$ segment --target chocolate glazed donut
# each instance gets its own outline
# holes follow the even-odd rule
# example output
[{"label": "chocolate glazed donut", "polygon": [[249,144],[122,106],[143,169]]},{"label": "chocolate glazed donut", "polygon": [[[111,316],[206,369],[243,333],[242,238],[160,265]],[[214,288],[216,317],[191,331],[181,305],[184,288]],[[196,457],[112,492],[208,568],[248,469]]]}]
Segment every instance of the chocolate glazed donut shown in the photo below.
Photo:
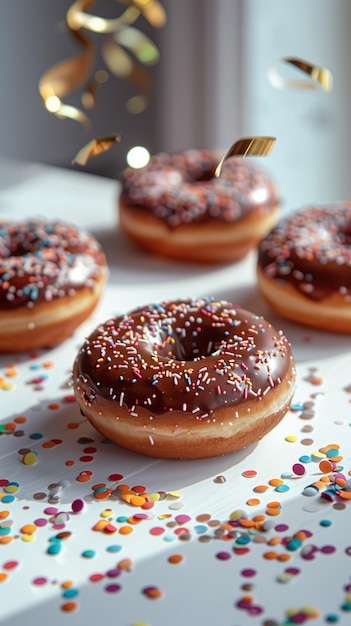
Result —
[{"label": "chocolate glazed donut", "polygon": [[86,340],[75,360],[73,371],[73,387],[81,411],[102,434],[121,446],[152,456],[168,458],[203,458],[225,454],[252,444],[273,428],[285,414],[294,391],[295,367],[290,345],[285,336],[260,317],[223,301],[218,302],[210,299],[163,302],[139,308],[126,315],[108,320],[97,328]]},{"label": "chocolate glazed donut", "polygon": [[107,276],[107,267],[104,253],[98,241],[88,233],[70,224],[39,219],[30,220],[14,223],[0,222],[0,352],[17,352],[53,346],[70,336],[74,330],[92,311],[100,298]]},{"label": "chocolate glazed donut", "polygon": [[317,329],[339,333],[351,333],[351,203],[338,202],[333,204],[305,208],[280,221],[260,244],[258,256],[258,283],[262,294],[272,308],[285,317]]},{"label": "chocolate glazed donut", "polygon": [[119,200],[119,214],[121,228],[135,243],[148,250],[166,257],[193,262],[218,263],[236,261],[245,256],[273,226],[278,218],[279,199],[275,183],[264,170],[246,159],[234,157],[226,161],[218,178],[214,174],[221,157],[219,152],[204,150],[188,150],[182,153],[170,155],[164,153],[153,156],[149,164],[141,169],[126,168],[122,177],[122,189]]}]

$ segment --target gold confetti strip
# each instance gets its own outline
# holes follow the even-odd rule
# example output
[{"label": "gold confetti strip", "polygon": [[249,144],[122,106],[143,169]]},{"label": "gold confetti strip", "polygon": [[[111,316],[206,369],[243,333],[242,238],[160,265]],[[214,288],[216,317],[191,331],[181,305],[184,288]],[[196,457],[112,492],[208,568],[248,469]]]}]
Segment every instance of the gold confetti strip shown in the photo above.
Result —
[{"label": "gold confetti strip", "polygon": [[94,41],[82,33],[81,28],[93,33],[107,35],[109,39],[103,47],[103,57],[107,66],[115,76],[127,80],[136,86],[139,93],[127,101],[126,108],[131,113],[141,113],[149,103],[153,80],[146,67],[157,63],[160,55],[156,45],[141,31],[131,26],[141,15],[153,28],[161,28],[167,23],[166,11],[159,0],[119,0],[125,7],[120,16],[113,18],[106,18],[89,13],[97,0],[75,0],[66,13],[66,23],[69,31],[83,48],[82,54],[58,63],[44,73],[39,82],[39,92],[47,110],[58,117],[73,119],[85,125],[90,126],[89,118],[83,111],[76,107],[67,104],[62,100],[76,89],[83,88],[81,99],[84,109],[92,109],[97,103],[97,87],[108,79],[107,71],[103,81],[98,80],[96,72],[92,77],[96,56]]},{"label": "gold confetti strip", "polygon": [[248,137],[237,140],[224,155],[215,170],[215,176],[219,178],[224,162],[232,156],[239,156],[243,157],[250,156],[268,156],[273,148],[276,141],[276,137],[256,136],[254,137]]},{"label": "gold confetti strip", "polygon": [[96,138],[92,140],[80,149],[76,155],[72,160],[72,164],[78,164],[83,166],[87,163],[89,159],[99,154],[108,150],[114,143],[119,142],[122,138],[118,135],[113,136],[109,136],[101,138]]},{"label": "gold confetti strip", "polygon": [[63,99],[72,91],[84,84],[91,74],[93,69],[95,52],[94,45],[85,34],[77,32],[72,32],[73,36],[83,48],[83,52],[79,55],[60,62],[45,72],[41,78],[39,84],[39,92],[46,108],[50,112],[61,118],[67,117],[75,120],[89,127],[91,123],[85,113],[76,107],[71,106],[64,104]]},{"label": "gold confetti strip", "polygon": [[[327,92],[331,91],[333,87],[333,77],[331,72],[326,68],[315,65],[301,59],[293,57],[286,57],[277,62],[270,68],[269,75],[270,81],[275,87],[282,88],[290,87],[297,88],[316,89],[319,85]],[[284,78],[278,71],[278,66],[282,63],[289,64],[308,75],[311,80],[297,80]]]}]

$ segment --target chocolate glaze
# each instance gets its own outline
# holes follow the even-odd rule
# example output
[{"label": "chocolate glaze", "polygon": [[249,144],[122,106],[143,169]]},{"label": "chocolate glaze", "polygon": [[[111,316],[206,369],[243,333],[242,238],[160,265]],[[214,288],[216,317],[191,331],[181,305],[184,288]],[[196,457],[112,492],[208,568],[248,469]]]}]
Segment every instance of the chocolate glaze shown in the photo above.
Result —
[{"label": "chocolate glaze", "polygon": [[121,199],[125,205],[147,211],[167,224],[171,229],[183,224],[207,222],[214,219],[232,223],[253,212],[264,213],[270,212],[278,203],[276,186],[266,172],[254,163],[237,157],[229,159],[224,163],[220,177],[214,177],[214,171],[221,158],[219,151],[197,150],[189,150],[182,153],[171,155],[163,153],[153,156],[148,165],[140,169],[127,168],[123,173]]},{"label": "chocolate glaze", "polygon": [[86,287],[94,288],[94,284],[106,268],[106,260],[100,245],[90,234],[71,225],[59,222],[52,222],[39,219],[12,223],[0,223],[0,310],[12,310],[24,306],[31,308],[40,302],[48,302]]},{"label": "chocolate glaze", "polygon": [[314,301],[321,301],[334,293],[339,293],[345,300],[351,304],[351,203],[337,203],[305,208],[280,221],[278,225],[270,232],[260,244],[258,254],[258,264],[268,277],[282,284],[287,283],[291,285],[304,296]]},{"label": "chocolate glaze", "polygon": [[93,331],[79,351],[74,365],[74,384],[83,395],[86,402],[93,405],[95,398],[99,397],[116,403],[116,415],[120,406],[124,405],[132,414],[140,406],[149,410],[151,415],[160,416],[174,410],[193,412],[196,419],[205,418],[220,406],[230,406],[262,398],[274,387],[278,386],[291,366],[292,354],[290,345],[284,335],[276,330],[262,318],[224,301],[219,302],[209,299],[198,299],[149,305],[132,311],[128,314],[108,320]]}]

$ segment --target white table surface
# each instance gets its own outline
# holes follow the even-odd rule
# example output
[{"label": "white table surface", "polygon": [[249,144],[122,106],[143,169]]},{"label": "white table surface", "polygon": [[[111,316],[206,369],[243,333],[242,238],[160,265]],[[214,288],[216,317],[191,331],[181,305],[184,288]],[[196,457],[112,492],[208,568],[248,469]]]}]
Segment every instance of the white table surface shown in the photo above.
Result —
[{"label": "white table surface", "polygon": [[[255,252],[237,264],[214,267],[181,264],[156,258],[133,247],[118,230],[116,205],[118,182],[78,172],[32,164],[0,162],[0,219],[19,219],[40,215],[55,219],[66,219],[88,228],[104,245],[110,268],[109,283],[97,311],[69,339],[55,349],[20,355],[3,355],[0,360],[0,622],[10,626],[29,624],[117,624],[121,626],[222,626],[351,623],[351,544],[350,502],[326,491],[328,484],[313,496],[304,496],[304,489],[324,475],[319,468],[318,450],[333,443],[340,447],[342,472],[348,477],[351,470],[351,337],[316,332],[280,319],[269,310],[256,291]],[[204,461],[162,461],[131,453],[103,440],[77,411],[69,384],[71,366],[82,340],[97,324],[112,315],[149,302],[189,296],[212,296],[229,300],[262,315],[287,334],[293,345],[298,377],[293,408],[275,430],[256,445],[241,452]],[[114,490],[108,500],[96,500],[92,487],[100,483],[114,488],[120,484],[144,486],[148,493],[162,492],[160,500],[148,511],[124,502]],[[262,513],[271,528],[254,534],[241,526],[236,529],[243,539],[223,538],[221,528],[238,509],[250,519]],[[295,550],[287,548],[287,540],[303,529],[308,535]],[[72,513],[71,503],[77,498],[85,500],[82,512]],[[34,465],[24,465],[25,451],[38,453]],[[279,516],[266,514],[270,502],[279,502]],[[110,520],[109,532],[93,528],[101,520]],[[306,471],[302,476],[293,475],[292,466],[300,462]],[[161,597],[150,598],[143,590],[154,586]],[[57,541],[62,550],[51,556],[47,548]],[[58,482],[66,481],[58,494],[56,503],[51,501]],[[277,491],[270,481],[277,478],[283,482],[283,491]],[[77,481],[82,472],[91,472],[89,482]],[[169,563],[171,555],[181,555],[180,563]],[[134,515],[144,513],[146,518],[135,524]],[[124,476],[118,483],[110,479],[112,473]],[[251,479],[242,474],[249,469],[257,473]],[[54,516],[45,512],[48,506],[57,508]],[[56,538],[62,531],[67,533],[65,540]],[[267,487],[263,493],[254,490],[260,485]],[[314,558],[305,559],[310,547]],[[309,401],[309,412],[301,407]],[[129,558],[130,569],[122,569]],[[62,528],[54,525],[64,518]],[[239,555],[239,547],[248,549]],[[71,611],[63,610],[71,602]]]}]

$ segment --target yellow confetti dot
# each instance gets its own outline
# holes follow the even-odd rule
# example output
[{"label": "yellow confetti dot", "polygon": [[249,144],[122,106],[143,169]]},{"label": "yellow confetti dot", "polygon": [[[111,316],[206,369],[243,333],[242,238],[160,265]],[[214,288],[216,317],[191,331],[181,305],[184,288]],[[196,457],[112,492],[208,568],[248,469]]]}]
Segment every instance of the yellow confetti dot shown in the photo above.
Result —
[{"label": "yellow confetti dot", "polygon": [[29,452],[24,455],[22,460],[25,465],[30,466],[35,465],[37,461],[37,457],[36,453],[32,452]]},{"label": "yellow confetti dot", "polygon": [[292,435],[288,435],[285,437],[285,441],[290,442],[295,442],[299,439],[296,436]]},{"label": "yellow confetti dot", "polygon": [[35,539],[35,535],[33,534],[29,534],[23,533],[21,537],[22,541],[26,542],[30,542],[34,540]]},{"label": "yellow confetti dot", "polygon": [[156,492],[149,495],[147,499],[148,499],[149,502],[156,502],[160,500],[160,494]]}]

